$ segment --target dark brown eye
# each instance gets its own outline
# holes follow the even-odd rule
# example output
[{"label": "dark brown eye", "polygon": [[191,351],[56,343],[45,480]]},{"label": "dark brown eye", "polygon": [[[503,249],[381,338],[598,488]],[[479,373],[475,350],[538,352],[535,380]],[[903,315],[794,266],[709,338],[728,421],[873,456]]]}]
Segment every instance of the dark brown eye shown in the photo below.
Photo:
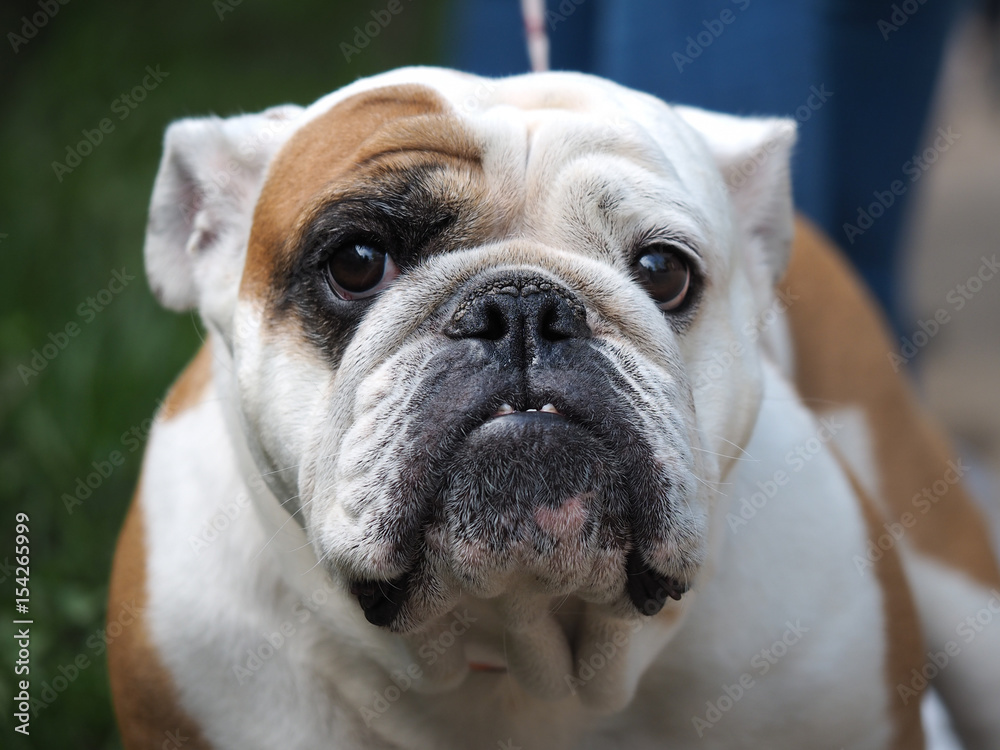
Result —
[{"label": "dark brown eye", "polygon": [[635,271],[639,281],[663,311],[675,310],[682,305],[690,288],[691,278],[690,266],[679,252],[667,246],[649,248],[636,260]]},{"label": "dark brown eye", "polygon": [[336,248],[330,256],[327,267],[330,284],[336,294],[346,300],[360,299],[371,296],[380,291],[400,273],[390,255],[373,244],[361,242],[348,242]]}]

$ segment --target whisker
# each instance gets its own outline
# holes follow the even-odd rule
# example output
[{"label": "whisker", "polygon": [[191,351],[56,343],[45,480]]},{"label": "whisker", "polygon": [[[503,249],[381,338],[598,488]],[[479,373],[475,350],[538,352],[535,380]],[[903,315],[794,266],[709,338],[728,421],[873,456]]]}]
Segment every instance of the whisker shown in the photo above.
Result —
[{"label": "whisker", "polygon": [[690,449],[733,460],[758,462],[758,459],[740,457],[738,456],[732,456],[712,451],[698,447],[692,446]]},{"label": "whisker", "polygon": [[262,546],[251,560],[256,560],[274,540],[289,522],[293,520],[296,513],[297,513],[306,506],[304,505],[292,512],[289,516],[275,531],[272,535]]},{"label": "whisker", "polygon": [[704,485],[704,486],[723,497],[728,497],[728,495],[705,480],[692,473],[691,476]]},{"label": "whisker", "polygon": [[690,428],[703,434],[710,438],[720,440],[732,446],[742,453],[749,457],[750,459],[755,460],[743,447],[721,436],[709,433],[696,426],[692,425]]}]

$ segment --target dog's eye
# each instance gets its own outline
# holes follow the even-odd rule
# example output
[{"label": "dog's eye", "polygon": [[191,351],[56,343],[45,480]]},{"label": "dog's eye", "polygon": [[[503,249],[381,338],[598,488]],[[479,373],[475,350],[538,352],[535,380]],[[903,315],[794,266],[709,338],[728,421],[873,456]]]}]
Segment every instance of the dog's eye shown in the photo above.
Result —
[{"label": "dog's eye", "polygon": [[343,299],[348,300],[362,299],[373,295],[380,291],[399,274],[399,270],[390,255],[372,243],[360,242],[347,242],[335,249],[328,260],[327,271],[330,284],[336,294]]},{"label": "dog's eye", "polygon": [[689,265],[679,253],[671,248],[665,246],[648,248],[636,261],[635,272],[640,282],[663,311],[675,310],[682,305],[690,288],[691,282],[691,273]]}]

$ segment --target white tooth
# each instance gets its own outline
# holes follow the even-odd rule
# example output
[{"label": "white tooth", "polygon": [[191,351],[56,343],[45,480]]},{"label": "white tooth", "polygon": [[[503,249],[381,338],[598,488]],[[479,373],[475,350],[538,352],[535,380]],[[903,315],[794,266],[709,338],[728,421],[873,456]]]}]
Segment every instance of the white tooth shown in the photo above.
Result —
[{"label": "white tooth", "polygon": [[530,412],[535,412],[538,410],[534,409],[528,409],[525,411]]},{"label": "white tooth", "polygon": [[512,406],[507,403],[503,403],[498,409],[494,415],[495,416],[503,416],[514,412]]},{"label": "white tooth", "polygon": [[549,413],[558,414],[559,413],[552,403],[548,403],[541,407],[540,411]]}]

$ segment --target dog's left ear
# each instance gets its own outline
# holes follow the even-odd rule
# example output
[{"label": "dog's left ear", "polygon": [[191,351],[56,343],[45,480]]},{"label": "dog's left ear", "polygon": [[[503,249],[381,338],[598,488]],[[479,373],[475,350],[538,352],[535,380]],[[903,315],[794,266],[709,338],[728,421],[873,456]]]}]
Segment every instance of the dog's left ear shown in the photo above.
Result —
[{"label": "dog's left ear", "polygon": [[164,138],[164,151],[152,193],[144,252],[147,275],[155,295],[164,306],[178,311],[197,307],[205,319],[225,327],[238,289],[254,207],[271,157],[293,129],[301,107],[286,105],[255,114],[225,118],[211,117],[186,119],[171,123]]},{"label": "dog's left ear", "polygon": [[725,182],[752,259],[765,265],[770,280],[775,283],[783,274],[788,262],[794,226],[794,213],[791,190],[790,159],[796,136],[796,125],[793,120],[781,118],[744,118],[676,105],[673,110],[702,136],[715,160]]}]

